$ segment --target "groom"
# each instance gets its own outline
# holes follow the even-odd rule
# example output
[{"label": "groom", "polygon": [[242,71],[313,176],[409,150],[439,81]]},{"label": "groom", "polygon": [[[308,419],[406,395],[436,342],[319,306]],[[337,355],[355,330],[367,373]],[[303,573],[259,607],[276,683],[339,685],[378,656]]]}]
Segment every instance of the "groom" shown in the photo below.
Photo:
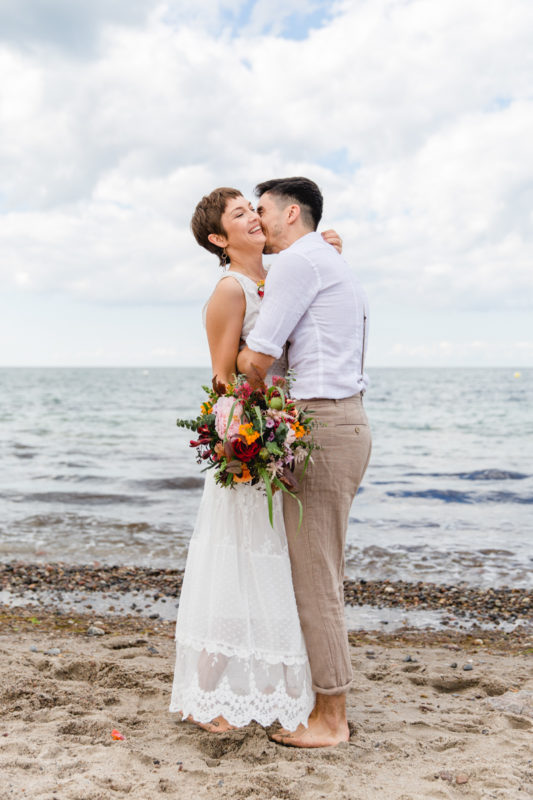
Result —
[{"label": "groom", "polygon": [[259,200],[257,209],[266,238],[265,253],[280,253],[268,274],[259,317],[238,359],[238,371],[252,375],[255,367],[264,376],[274,360],[280,357],[285,343],[289,341],[289,367],[296,373],[291,393],[301,407],[312,409],[321,424],[315,429],[315,441],[322,448],[314,451],[299,494],[304,510],[302,526],[298,532],[298,504],[284,493],[284,512],[296,600],[309,657],[316,701],[307,729],[302,725],[293,733],[283,730],[272,737],[281,743],[301,747],[333,746],[349,738],[346,710],[346,694],[351,684],[352,672],[344,615],[344,548],[350,507],[370,458],[371,436],[361,398],[368,382],[363,370],[368,311],[365,294],[342,257],[315,232],[322,214],[323,199],[317,184],[302,177],[270,180],[255,187]]}]

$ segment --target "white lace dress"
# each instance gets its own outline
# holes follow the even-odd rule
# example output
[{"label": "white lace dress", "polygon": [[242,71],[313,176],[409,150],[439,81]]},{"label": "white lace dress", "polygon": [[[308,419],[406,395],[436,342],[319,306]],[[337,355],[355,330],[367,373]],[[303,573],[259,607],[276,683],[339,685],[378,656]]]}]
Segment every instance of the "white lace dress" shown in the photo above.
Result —
[{"label": "white lace dress", "polygon": [[[176,662],[170,709],[205,723],[221,715],[232,725],[243,726],[254,720],[266,727],[276,720],[292,731],[301,723],[306,724],[315,701],[306,649],[296,608],[280,493],[274,494],[274,529],[269,523],[266,498],[260,489],[242,484],[231,490],[216,486],[212,472],[208,471],[194,531],[190,542],[178,613],[176,631]],[[226,273],[222,279],[232,276],[241,283],[246,299],[246,312],[243,325],[243,339],[248,335],[258,314],[260,301],[255,282],[237,273]],[[273,365],[272,375],[284,370],[284,364]]]}]

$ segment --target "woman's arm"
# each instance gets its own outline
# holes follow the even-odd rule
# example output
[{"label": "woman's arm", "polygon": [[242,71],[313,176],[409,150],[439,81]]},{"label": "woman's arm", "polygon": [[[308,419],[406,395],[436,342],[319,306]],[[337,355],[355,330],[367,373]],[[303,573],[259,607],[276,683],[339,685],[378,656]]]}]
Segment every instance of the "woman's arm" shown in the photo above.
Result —
[{"label": "woman's arm", "polygon": [[236,371],[236,363],[246,307],[246,303],[243,290],[237,280],[230,278],[219,281],[207,306],[206,319],[206,326],[213,373],[221,381],[227,384],[231,382]]}]

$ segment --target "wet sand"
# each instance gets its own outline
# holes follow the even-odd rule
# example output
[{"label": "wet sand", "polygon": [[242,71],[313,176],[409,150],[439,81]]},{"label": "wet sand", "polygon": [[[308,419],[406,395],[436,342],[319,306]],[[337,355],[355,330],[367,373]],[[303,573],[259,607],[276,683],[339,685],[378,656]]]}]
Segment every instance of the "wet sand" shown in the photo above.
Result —
[{"label": "wet sand", "polygon": [[[478,629],[468,633],[446,630],[435,632],[404,629],[396,633],[364,632],[350,634],[355,681],[347,699],[351,741],[331,749],[304,751],[286,748],[269,740],[268,732],[255,724],[220,736],[206,733],[168,713],[174,654],[173,622],[136,615],[122,616],[71,613],[70,609],[46,609],[39,607],[0,608],[0,798],[47,800],[107,800],[117,798],[152,800],[159,797],[240,800],[323,800],[420,800],[428,798],[524,798],[533,796],[533,636],[523,625],[508,633]],[[123,741],[111,738],[114,728],[124,736]],[[92,626],[104,632],[98,635],[87,635]]]}]

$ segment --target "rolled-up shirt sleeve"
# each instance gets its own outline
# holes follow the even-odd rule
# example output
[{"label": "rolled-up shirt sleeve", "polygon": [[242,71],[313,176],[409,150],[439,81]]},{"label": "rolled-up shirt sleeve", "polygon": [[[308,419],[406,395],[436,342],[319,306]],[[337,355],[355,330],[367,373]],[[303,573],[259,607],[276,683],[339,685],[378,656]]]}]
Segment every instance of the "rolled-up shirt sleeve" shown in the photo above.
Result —
[{"label": "rolled-up shirt sleeve", "polygon": [[265,283],[265,289],[260,311],[256,324],[246,339],[247,346],[252,350],[278,359],[281,355],[285,344],[299,321],[311,305],[321,287],[320,277],[317,270],[309,259],[299,254],[288,252],[280,255],[269,271]]}]

